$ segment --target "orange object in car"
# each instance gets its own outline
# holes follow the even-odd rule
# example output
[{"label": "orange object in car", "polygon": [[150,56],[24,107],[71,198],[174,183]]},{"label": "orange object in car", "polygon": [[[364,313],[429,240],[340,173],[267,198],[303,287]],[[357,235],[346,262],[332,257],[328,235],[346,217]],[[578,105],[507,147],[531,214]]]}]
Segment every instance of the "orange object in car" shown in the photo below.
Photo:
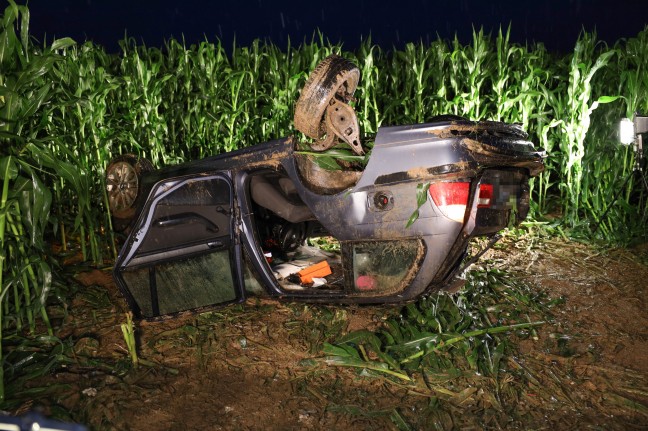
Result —
[{"label": "orange object in car", "polygon": [[308,284],[313,283],[313,278],[318,278],[325,277],[332,274],[331,268],[326,260],[323,261],[303,269],[297,273],[300,278],[301,284]]}]

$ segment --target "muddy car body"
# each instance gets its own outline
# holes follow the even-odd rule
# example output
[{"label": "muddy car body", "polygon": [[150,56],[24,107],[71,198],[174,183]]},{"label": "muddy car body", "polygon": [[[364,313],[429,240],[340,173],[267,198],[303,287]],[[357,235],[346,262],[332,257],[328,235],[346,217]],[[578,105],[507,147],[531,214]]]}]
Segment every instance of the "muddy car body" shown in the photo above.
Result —
[{"label": "muddy car body", "polygon": [[[323,170],[311,156],[298,152],[293,138],[276,140],[222,155],[141,174],[130,232],[115,264],[114,277],[136,315],[148,319],[189,310],[201,310],[245,299],[248,294],[262,290],[275,297],[315,302],[342,303],[392,303],[411,300],[425,292],[442,288],[458,273],[471,237],[493,235],[511,223],[519,223],[529,210],[529,179],[543,169],[542,154],[536,151],[519,126],[493,122],[474,122],[450,116],[419,125],[383,127],[378,130],[367,165],[361,170]],[[305,238],[331,236],[339,242],[340,252],[320,252],[304,245]],[[331,273],[311,280],[298,277],[300,272],[319,262],[325,262]]]}]

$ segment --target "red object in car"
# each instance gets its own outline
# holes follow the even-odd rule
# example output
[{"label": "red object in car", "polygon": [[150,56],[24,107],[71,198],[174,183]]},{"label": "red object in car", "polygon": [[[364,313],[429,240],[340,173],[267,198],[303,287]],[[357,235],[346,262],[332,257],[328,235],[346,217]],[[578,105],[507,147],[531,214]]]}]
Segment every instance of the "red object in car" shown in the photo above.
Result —
[{"label": "red object in car", "polygon": [[367,275],[360,275],[356,280],[356,289],[363,291],[375,290],[377,287],[377,281],[374,277]]}]

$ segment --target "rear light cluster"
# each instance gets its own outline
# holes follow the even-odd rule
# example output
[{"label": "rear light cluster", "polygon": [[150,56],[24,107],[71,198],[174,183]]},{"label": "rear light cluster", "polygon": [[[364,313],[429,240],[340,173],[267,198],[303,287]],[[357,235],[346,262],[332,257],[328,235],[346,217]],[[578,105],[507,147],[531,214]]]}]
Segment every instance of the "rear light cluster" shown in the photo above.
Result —
[{"label": "rear light cluster", "polygon": [[[470,189],[470,182],[441,182],[432,184],[429,186],[429,193],[435,204],[443,214],[445,216],[457,222],[463,222],[464,220]],[[479,185],[477,208],[490,208],[493,198],[493,184],[483,184]]]},{"label": "rear light cluster", "polygon": [[481,183],[479,189],[478,204],[478,208],[489,208],[491,205],[493,197],[493,185],[489,184]]}]

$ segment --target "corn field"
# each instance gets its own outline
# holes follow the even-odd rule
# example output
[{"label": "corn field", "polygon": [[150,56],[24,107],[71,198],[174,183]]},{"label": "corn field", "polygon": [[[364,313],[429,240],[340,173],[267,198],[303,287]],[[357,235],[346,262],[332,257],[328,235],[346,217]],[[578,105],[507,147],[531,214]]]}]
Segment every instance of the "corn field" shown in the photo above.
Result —
[{"label": "corn field", "polygon": [[[364,134],[375,134],[379,126],[423,122],[439,114],[457,114],[468,118],[522,123],[537,147],[547,152],[546,169],[533,183],[533,215],[538,221],[558,219],[572,234],[624,243],[647,237],[648,210],[646,194],[636,177],[625,183],[635,164],[633,148],[618,145],[617,127],[619,119],[648,111],[648,27],[635,37],[609,46],[598,42],[594,33],[582,32],[571,53],[560,56],[547,51],[542,44],[522,46],[509,41],[509,31],[502,29],[495,36],[475,30],[472,42],[463,45],[458,39],[407,44],[403,50],[385,49],[366,39],[357,51],[347,51],[318,34],[296,46],[281,47],[257,40],[249,46],[224,47],[217,39],[189,46],[171,39],[162,48],[146,47],[128,39],[121,41],[121,53],[109,54],[100,46],[64,38],[41,44],[29,36],[29,9],[10,0],[0,22],[0,180],[3,184],[0,205],[0,338],[3,342],[19,334],[39,335],[53,332],[44,305],[56,297],[58,265],[52,256],[52,243],[64,249],[78,243],[85,262],[109,263],[116,253],[104,184],[104,170],[113,156],[135,152],[161,166],[221,153],[292,134],[293,105],[310,70],[330,53],[339,53],[357,63],[362,74],[355,107]],[[625,188],[605,219],[601,217],[624,182]],[[0,386],[0,401],[6,395]]]}]

